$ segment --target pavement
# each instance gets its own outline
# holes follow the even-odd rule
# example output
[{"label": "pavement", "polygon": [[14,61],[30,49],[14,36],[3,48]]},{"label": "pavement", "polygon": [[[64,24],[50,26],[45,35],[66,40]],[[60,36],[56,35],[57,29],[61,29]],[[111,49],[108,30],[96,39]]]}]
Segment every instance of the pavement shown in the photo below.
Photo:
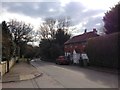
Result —
[{"label": "pavement", "polygon": [[38,77],[42,75],[42,72],[39,71],[38,73],[37,69],[30,64],[26,63],[28,62],[22,61],[18,63],[17,63],[11,68],[9,72],[5,74],[2,78],[2,83],[15,82],[19,81],[23,81],[33,79]]}]

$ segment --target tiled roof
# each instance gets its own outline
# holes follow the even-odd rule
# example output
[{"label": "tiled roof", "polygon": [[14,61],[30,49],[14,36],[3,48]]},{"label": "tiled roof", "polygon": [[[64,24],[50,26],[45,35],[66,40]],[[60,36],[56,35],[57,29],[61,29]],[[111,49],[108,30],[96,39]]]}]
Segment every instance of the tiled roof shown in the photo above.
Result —
[{"label": "tiled roof", "polygon": [[95,33],[93,31],[91,32],[87,32],[83,34],[75,36],[70,39],[63,44],[69,44],[74,43],[83,42],[90,38],[99,36],[99,35]]}]

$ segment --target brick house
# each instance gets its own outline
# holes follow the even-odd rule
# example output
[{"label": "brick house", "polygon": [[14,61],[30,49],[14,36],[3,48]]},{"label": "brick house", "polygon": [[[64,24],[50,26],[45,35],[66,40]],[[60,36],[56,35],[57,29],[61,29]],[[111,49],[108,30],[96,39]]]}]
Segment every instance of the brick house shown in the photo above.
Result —
[{"label": "brick house", "polygon": [[88,32],[85,30],[85,32],[83,34],[75,36],[70,39],[64,43],[64,46],[65,56],[69,56],[67,55],[70,54],[74,52],[75,49],[76,53],[80,53],[84,52],[84,50],[87,40],[90,38],[100,36],[97,34],[97,30],[95,29],[92,30],[94,31]]}]

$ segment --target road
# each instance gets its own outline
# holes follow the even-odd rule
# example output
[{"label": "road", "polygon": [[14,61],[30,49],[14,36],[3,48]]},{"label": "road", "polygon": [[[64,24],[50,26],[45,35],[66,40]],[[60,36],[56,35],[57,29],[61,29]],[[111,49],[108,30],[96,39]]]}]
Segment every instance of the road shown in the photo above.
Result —
[{"label": "road", "polygon": [[43,74],[42,76],[32,80],[25,81],[19,82],[15,82],[7,83],[3,84],[3,88],[8,87],[14,88],[12,87],[20,88],[24,87],[25,88],[56,88],[118,88],[118,77],[117,75],[103,72],[96,71],[85,68],[77,67],[79,66],[63,65],[57,65],[53,63],[46,62],[40,61],[32,62],[32,64],[36,67],[38,71],[43,72]]}]

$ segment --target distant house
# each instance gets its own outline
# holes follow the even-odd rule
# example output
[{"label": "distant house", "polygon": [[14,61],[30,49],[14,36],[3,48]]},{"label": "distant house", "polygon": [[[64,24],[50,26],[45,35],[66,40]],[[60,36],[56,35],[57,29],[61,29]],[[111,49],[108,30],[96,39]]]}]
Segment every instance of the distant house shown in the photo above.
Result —
[{"label": "distant house", "polygon": [[85,32],[83,34],[75,36],[70,39],[64,43],[64,46],[65,56],[69,56],[67,55],[70,54],[74,52],[75,49],[76,53],[80,53],[84,52],[84,49],[86,45],[87,40],[90,38],[100,36],[97,34],[97,30],[95,29],[92,30],[94,31],[88,32],[85,30]]}]

